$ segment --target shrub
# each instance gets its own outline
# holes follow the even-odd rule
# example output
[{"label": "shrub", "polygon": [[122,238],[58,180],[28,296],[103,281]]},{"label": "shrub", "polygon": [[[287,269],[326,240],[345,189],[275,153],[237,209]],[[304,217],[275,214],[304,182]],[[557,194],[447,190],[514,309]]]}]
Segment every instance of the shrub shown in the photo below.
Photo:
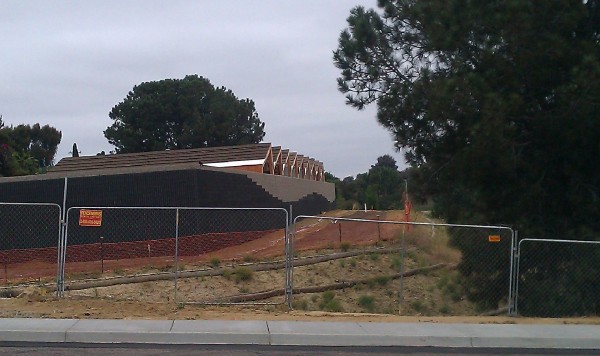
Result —
[{"label": "shrub", "polygon": [[251,262],[256,262],[257,260],[254,256],[250,255],[246,255],[243,257],[243,261],[246,262],[250,263]]},{"label": "shrub", "polygon": [[451,313],[451,311],[450,307],[446,304],[444,304],[439,310],[442,314],[446,315]]},{"label": "shrub", "polygon": [[391,277],[386,275],[384,276],[378,276],[374,278],[374,281],[378,284],[382,286],[386,285],[389,281],[390,281]]},{"label": "shrub", "polygon": [[372,252],[370,254],[369,252],[369,257],[371,260],[372,261],[377,261],[379,258],[379,254]]},{"label": "shrub", "polygon": [[304,299],[296,299],[298,300],[294,300],[292,304],[292,308],[298,310],[308,310],[308,301]]},{"label": "shrub", "polygon": [[247,267],[241,266],[235,269],[235,278],[236,282],[244,281],[248,281],[252,279],[254,271]]},{"label": "shrub", "polygon": [[220,266],[221,262],[220,258],[214,257],[210,259],[210,265],[214,268],[216,268]]},{"label": "shrub", "polygon": [[364,309],[372,313],[375,309],[375,299],[373,296],[367,295],[361,295],[358,299],[357,304]]},{"label": "shrub", "polygon": [[402,265],[402,261],[399,256],[394,256],[391,261],[391,266],[390,266],[393,270],[400,271]]},{"label": "shrub", "polygon": [[323,292],[321,296],[322,296],[323,301],[329,301],[334,299],[335,295],[336,294],[332,291],[327,291]]},{"label": "shrub", "polygon": [[349,242],[342,242],[340,246],[340,248],[343,252],[347,252],[350,249],[351,245]]},{"label": "shrub", "polygon": [[319,308],[322,310],[333,312],[342,312],[343,310],[338,300],[335,299],[335,293],[331,291],[327,291],[323,293],[322,294],[322,300],[320,304],[319,302]]},{"label": "shrub", "polygon": [[232,273],[230,269],[225,269],[227,270],[224,270],[222,274],[223,278],[228,279],[226,280],[230,280],[231,279],[231,275]]}]

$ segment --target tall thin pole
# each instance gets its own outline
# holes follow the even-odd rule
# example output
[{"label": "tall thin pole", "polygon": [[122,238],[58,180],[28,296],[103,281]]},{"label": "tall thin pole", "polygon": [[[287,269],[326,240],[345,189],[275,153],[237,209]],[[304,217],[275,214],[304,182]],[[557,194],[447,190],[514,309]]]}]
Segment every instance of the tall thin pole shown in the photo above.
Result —
[{"label": "tall thin pole", "polygon": [[[408,225],[405,225],[402,232],[401,247],[401,257],[400,276],[400,280],[399,303],[399,314],[401,314],[402,307],[403,301],[403,292],[404,280],[405,258],[405,236],[406,230]],[[406,213],[406,202],[408,199],[408,190],[407,179],[405,179],[405,215]]]},{"label": "tall thin pole", "polygon": [[177,282],[179,270],[178,265],[178,246],[179,224],[179,209],[176,209],[176,219],[175,240],[175,261],[174,265],[175,267],[174,288],[175,289],[174,294],[174,299],[177,304]]}]

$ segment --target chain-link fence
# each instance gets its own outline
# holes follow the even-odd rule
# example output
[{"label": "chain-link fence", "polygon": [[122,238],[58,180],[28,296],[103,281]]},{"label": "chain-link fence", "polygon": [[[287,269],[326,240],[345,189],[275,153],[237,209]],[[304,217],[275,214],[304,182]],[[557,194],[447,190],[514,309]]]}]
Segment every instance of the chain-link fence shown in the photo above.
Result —
[{"label": "chain-link fence", "polygon": [[294,251],[293,304],[294,309],[354,312],[370,312],[409,315],[475,315],[487,312],[507,313],[511,290],[511,258],[513,235],[510,229],[502,227],[438,224],[431,222],[424,216],[420,216],[419,221],[407,223],[392,212],[354,212],[344,217],[332,217],[300,216],[295,220],[294,233],[291,245]]},{"label": "chain-link fence", "polygon": [[176,208],[149,208],[107,207],[93,208],[72,207],[67,211],[62,274],[63,288],[73,295],[79,295],[136,300],[143,299],[137,290],[142,281],[149,280],[145,288],[154,292],[150,299],[164,302],[172,299],[174,294],[173,279],[176,245]]},{"label": "chain-link fence", "polygon": [[600,312],[600,241],[563,240],[541,239],[524,239],[519,242],[518,251],[516,300],[515,311],[520,315],[534,317],[565,317],[598,316]]},{"label": "chain-link fence", "polygon": [[268,304],[285,302],[286,280],[289,267],[286,261],[286,237],[288,217],[286,209],[257,208],[251,209],[221,208],[206,209],[187,208],[179,210],[179,217],[177,301],[181,303],[223,304],[237,303]]},{"label": "chain-link fence", "polygon": [[39,285],[48,285],[53,289],[56,282],[58,249],[60,234],[61,208],[54,204],[0,203],[0,262],[2,270],[2,284],[6,287],[27,284],[34,282]]},{"label": "chain-link fence", "polygon": [[[283,209],[189,208],[154,208],[120,207],[84,208],[76,207],[68,209],[64,245],[63,291],[68,291],[72,295],[155,302],[176,301],[182,303],[208,303],[243,302],[263,299],[251,299],[246,295],[273,288],[284,291],[287,270],[285,261],[287,212]],[[277,260],[282,261],[282,265],[270,266],[277,271],[271,273],[263,272],[266,262],[272,264]],[[284,294],[280,293],[280,299],[284,300]]]}]

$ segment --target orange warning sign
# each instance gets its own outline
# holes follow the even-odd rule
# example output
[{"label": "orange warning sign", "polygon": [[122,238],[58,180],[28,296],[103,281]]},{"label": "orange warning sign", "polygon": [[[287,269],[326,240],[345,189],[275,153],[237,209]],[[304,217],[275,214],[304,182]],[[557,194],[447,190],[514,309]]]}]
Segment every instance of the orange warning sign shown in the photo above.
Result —
[{"label": "orange warning sign", "polygon": [[81,226],[97,227],[101,226],[102,220],[102,210],[90,210],[80,209],[79,224]]},{"label": "orange warning sign", "polygon": [[488,237],[488,241],[491,242],[500,242],[501,240],[500,236],[498,235],[489,235]]}]

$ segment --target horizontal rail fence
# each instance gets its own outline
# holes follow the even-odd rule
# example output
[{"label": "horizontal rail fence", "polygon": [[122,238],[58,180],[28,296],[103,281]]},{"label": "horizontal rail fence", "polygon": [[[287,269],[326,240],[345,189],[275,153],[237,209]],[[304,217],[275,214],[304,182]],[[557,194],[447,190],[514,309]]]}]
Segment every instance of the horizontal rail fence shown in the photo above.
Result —
[{"label": "horizontal rail fence", "polygon": [[293,309],[354,312],[383,313],[409,315],[475,315],[492,311],[506,313],[511,293],[511,255],[513,244],[513,230],[504,227],[443,224],[386,220],[386,212],[356,212],[348,217],[299,216],[295,220],[290,244],[294,254],[293,264],[292,305]]},{"label": "horizontal rail fence", "polygon": [[2,270],[2,284],[6,287],[26,284],[34,282],[38,284],[51,284],[51,289],[54,289],[58,268],[58,249],[60,237],[61,207],[55,204],[31,203],[0,203],[0,262]]},{"label": "horizontal rail fence", "polygon": [[578,240],[527,239],[519,240],[518,249],[517,278],[515,311],[520,315],[534,317],[569,317],[596,316],[600,315],[600,241]]},{"label": "horizontal rail fence", "polygon": [[286,262],[286,252],[288,216],[286,209],[270,208],[181,208],[178,214],[178,278],[176,284],[177,302],[195,304],[282,304],[286,299],[285,291],[288,266]]},{"label": "horizontal rail fence", "polygon": [[73,207],[68,209],[64,242],[63,270],[61,279],[64,283],[62,291],[69,291],[70,295],[158,302],[172,301],[174,296],[174,271],[176,260],[176,209],[155,207]]}]

